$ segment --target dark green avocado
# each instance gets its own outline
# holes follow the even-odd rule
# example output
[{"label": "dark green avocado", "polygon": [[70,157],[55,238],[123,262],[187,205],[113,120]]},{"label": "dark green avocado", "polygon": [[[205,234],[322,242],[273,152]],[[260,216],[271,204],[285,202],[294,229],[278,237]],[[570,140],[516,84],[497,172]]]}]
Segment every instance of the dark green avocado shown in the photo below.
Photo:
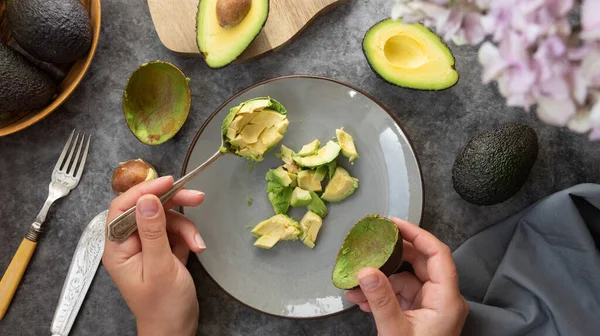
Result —
[{"label": "dark green avocado", "polygon": [[8,0],[7,5],[6,15],[12,35],[19,45],[30,54],[40,60],[56,64],[70,63],[80,58],[90,49],[92,41],[92,32],[89,14],[83,5],[77,0]]},{"label": "dark green avocado", "polygon": [[7,124],[29,112],[42,108],[49,104],[56,92],[57,86],[53,79],[46,73],[42,70],[36,67],[20,54],[4,44],[0,44],[0,124]]},{"label": "dark green avocado", "polygon": [[538,141],[535,131],[529,126],[518,123],[508,123],[474,136],[460,152],[455,161],[452,174],[453,186],[457,193],[468,202],[478,205],[491,205],[503,202],[514,196],[521,188],[526,181],[537,158],[538,150]]}]

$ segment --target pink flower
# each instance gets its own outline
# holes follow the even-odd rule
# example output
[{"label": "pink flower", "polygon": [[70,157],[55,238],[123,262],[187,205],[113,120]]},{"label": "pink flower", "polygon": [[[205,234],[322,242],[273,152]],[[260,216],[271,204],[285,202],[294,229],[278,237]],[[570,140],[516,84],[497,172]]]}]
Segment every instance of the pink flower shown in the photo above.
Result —
[{"label": "pink flower", "polygon": [[581,22],[583,29],[581,36],[585,39],[600,39],[600,1],[596,0],[584,0],[581,9]]}]

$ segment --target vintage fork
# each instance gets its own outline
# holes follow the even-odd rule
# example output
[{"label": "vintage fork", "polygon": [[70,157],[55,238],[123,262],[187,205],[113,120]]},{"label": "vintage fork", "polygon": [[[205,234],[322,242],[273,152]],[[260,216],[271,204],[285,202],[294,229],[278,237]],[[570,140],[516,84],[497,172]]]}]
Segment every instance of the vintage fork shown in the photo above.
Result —
[{"label": "vintage fork", "polygon": [[[76,130],[73,130],[54,168],[49,186],[49,194],[41,210],[27,232],[12,260],[2,278],[0,282],[0,320],[3,318],[14,295],[31,258],[39,239],[42,225],[46,218],[48,210],[56,200],[68,195],[70,191],[76,187],[80,180],[86,160],[90,143],[91,136],[87,136],[87,143],[85,134],[78,132],[73,142],[72,140]],[[85,150],[81,152],[85,142]],[[74,154],[76,146],[78,151]]]}]

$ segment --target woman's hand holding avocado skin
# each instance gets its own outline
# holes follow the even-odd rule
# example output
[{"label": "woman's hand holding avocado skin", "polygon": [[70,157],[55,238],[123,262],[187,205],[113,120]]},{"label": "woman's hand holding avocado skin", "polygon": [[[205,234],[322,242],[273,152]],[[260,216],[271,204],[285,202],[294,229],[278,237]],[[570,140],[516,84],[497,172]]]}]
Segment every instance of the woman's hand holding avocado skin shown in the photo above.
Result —
[{"label": "woman's hand holding avocado skin", "polygon": [[364,312],[372,312],[380,336],[412,335],[417,336],[440,336],[459,335],[461,331],[468,313],[468,304],[459,292],[456,268],[449,248],[430,233],[406,221],[393,218],[403,236],[403,260],[412,264],[416,275],[406,272],[392,275],[389,279],[379,270],[372,268],[364,268],[358,273],[360,288],[346,293],[347,300],[357,304]]},{"label": "woman's hand holding avocado skin", "polygon": [[190,251],[202,252],[206,247],[194,224],[180,213],[168,209],[174,206],[198,206],[204,199],[204,193],[184,189],[178,192],[164,207],[157,196],[166,193],[175,181],[169,176],[136,185],[115,199],[110,206],[107,223],[132,206],[136,204],[136,218],[138,230],[123,242],[119,243],[106,240],[103,263],[136,318],[139,335],[194,335],[198,324],[199,310],[194,283],[185,265]]}]

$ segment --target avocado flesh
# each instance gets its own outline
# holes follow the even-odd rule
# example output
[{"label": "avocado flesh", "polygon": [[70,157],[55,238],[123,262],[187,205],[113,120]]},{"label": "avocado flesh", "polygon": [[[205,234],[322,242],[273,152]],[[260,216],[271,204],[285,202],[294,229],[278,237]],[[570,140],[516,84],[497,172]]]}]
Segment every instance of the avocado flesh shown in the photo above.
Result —
[{"label": "avocado flesh", "polygon": [[284,170],[282,166],[279,167],[275,169],[271,169],[267,172],[266,179],[266,180],[274,182],[279,184],[284,187],[287,187],[291,185],[293,181],[289,174]]},{"label": "avocado flesh", "polygon": [[258,238],[253,245],[261,248],[270,249],[278,242],[282,240],[297,240],[301,232],[299,223],[286,215],[282,214],[278,214],[257,224],[250,232]]},{"label": "avocado flesh", "polygon": [[342,167],[338,166],[332,178],[327,185],[321,197],[324,200],[328,202],[338,202],[343,200],[353,194],[358,187],[358,179],[351,177],[349,173]]},{"label": "avocado flesh", "polygon": [[349,159],[351,165],[355,159],[359,158],[352,136],[346,132],[342,129],[336,129],[336,135],[339,145],[340,143],[341,149],[342,154]]},{"label": "avocado flesh", "polygon": [[306,145],[305,144],[297,154],[298,156],[302,156],[302,157],[311,155],[315,153],[319,150],[320,146],[320,142],[317,138],[310,143]]},{"label": "avocado flesh", "polygon": [[289,124],[286,114],[286,110],[280,103],[273,99],[260,97],[244,102],[237,106],[231,109],[229,113],[222,123],[222,133],[224,145],[220,150],[223,152],[230,152],[252,161],[258,162],[264,159],[263,155],[269,150],[279,143],[287,131]]},{"label": "avocado flesh", "polygon": [[291,206],[296,207],[300,207],[307,206],[311,203],[312,197],[309,191],[301,188],[300,187],[296,187],[293,191],[291,197]]},{"label": "avocado flesh", "polygon": [[379,269],[386,269],[385,273],[395,271],[400,262],[402,247],[402,240],[398,228],[391,220],[374,215],[371,215],[364,218],[354,225],[345,238],[343,243],[338,253],[332,274],[332,282],[337,288],[344,289],[352,289],[358,286],[358,272],[365,267],[371,267]]},{"label": "avocado flesh", "polygon": [[292,158],[299,166],[309,168],[315,168],[320,166],[325,165],[336,159],[339,154],[341,149],[340,145],[333,141],[329,141],[325,146],[321,148],[314,154],[309,156],[303,157],[297,155]]},{"label": "avocado flesh", "polygon": [[51,63],[62,64],[70,63],[82,57],[90,49],[92,42],[92,31],[89,13],[79,0],[7,0],[6,17],[12,32],[12,36],[24,50],[37,59]]},{"label": "avocado flesh", "polygon": [[316,171],[312,170],[303,170],[298,173],[298,186],[303,189],[310,191],[322,191],[322,187],[321,182],[316,176]]},{"label": "avocado flesh", "polygon": [[279,155],[284,163],[283,167],[291,174],[297,174],[298,172],[298,167],[294,161],[293,160],[293,156],[296,155],[292,150],[284,145],[281,145],[281,151],[280,155]]},{"label": "avocado flesh", "polygon": [[269,0],[252,0],[250,10],[240,23],[231,28],[225,28],[221,27],[217,18],[216,11],[217,0],[200,0],[199,3],[196,22],[197,42],[199,50],[204,54],[207,65],[212,68],[219,68],[227,65],[234,61],[245,51],[262,29],[267,19],[269,11]]},{"label": "avocado flesh", "polygon": [[287,214],[291,201],[291,196],[294,188],[289,187],[285,187],[275,182],[268,182],[266,190],[269,200],[272,205],[275,214]]},{"label": "avocado flesh", "polygon": [[50,102],[56,92],[57,85],[49,75],[40,69],[37,68],[24,57],[4,44],[0,44],[0,126],[4,124],[8,124],[30,112],[43,108]]},{"label": "avocado flesh", "polygon": [[337,167],[337,163],[336,160],[333,160],[333,161],[328,164],[327,163],[328,177],[330,179],[332,179],[333,176]]},{"label": "avocado flesh", "polygon": [[313,212],[322,218],[326,217],[328,213],[328,210],[324,202],[319,197],[315,192],[311,191],[309,191],[309,192],[311,196],[311,201],[309,205],[307,206],[308,210]]},{"label": "avocado flesh", "polygon": [[461,197],[468,202],[478,205],[492,205],[504,202],[514,196],[522,187],[528,178],[537,158],[538,152],[538,142],[536,133],[532,128],[524,124],[516,123],[508,123],[473,136],[457,156],[452,171],[452,180],[454,188]]},{"label": "avocado flesh", "polygon": [[318,215],[311,211],[307,211],[307,213],[303,217],[300,222],[300,227],[302,231],[300,238],[305,245],[310,248],[314,248],[318,233],[322,225],[322,218],[318,216]]},{"label": "avocado flesh", "polygon": [[385,80],[392,84],[403,87],[426,90],[441,90],[453,86],[458,80],[458,74],[454,68],[454,56],[438,36],[421,24],[404,24],[399,20],[386,19],[376,24],[367,31],[363,40],[363,51],[372,69]]}]

